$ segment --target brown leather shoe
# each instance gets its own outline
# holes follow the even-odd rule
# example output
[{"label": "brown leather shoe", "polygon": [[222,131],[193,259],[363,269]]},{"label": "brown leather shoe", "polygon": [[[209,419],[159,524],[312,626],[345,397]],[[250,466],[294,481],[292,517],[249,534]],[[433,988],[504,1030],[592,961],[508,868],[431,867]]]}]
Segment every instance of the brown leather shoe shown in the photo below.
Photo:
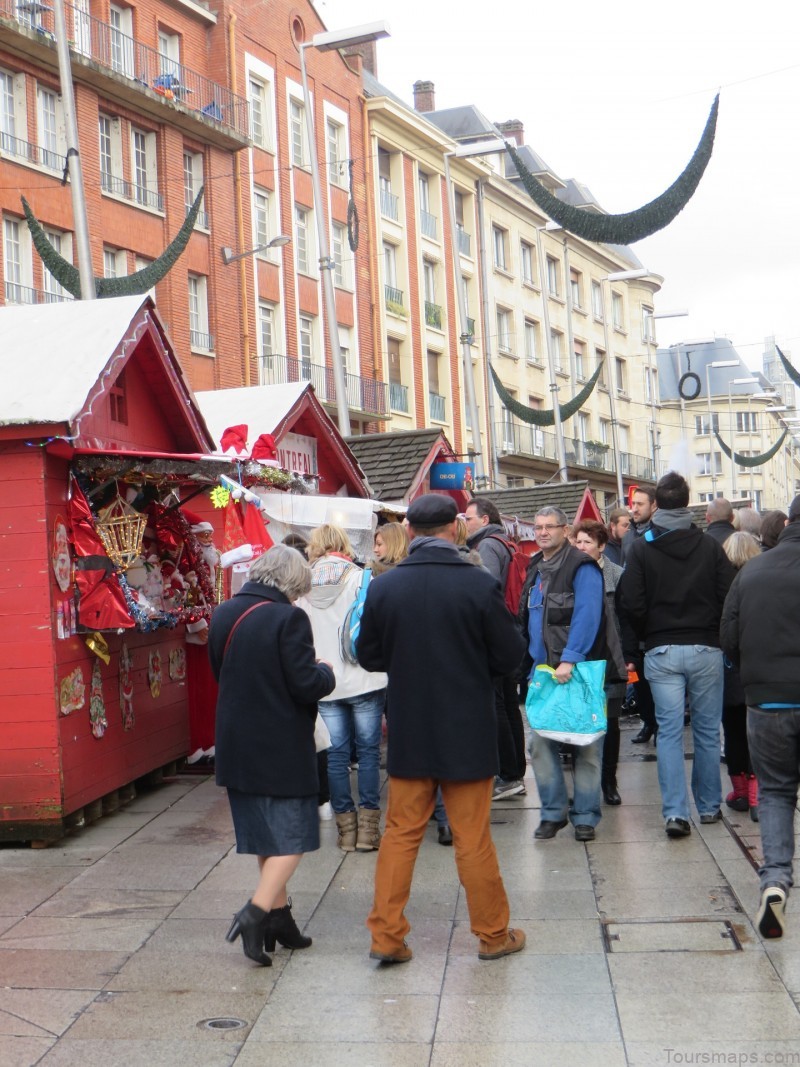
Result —
[{"label": "brown leather shoe", "polygon": [[481,939],[478,956],[480,960],[495,960],[520,951],[525,947],[526,941],[526,936],[523,930],[518,928],[509,928],[505,942],[496,950],[491,952],[486,950],[486,942]]},{"label": "brown leather shoe", "polygon": [[412,959],[413,955],[412,951],[405,941],[399,948],[388,953],[385,953],[372,949],[369,954],[370,959],[377,960],[383,963],[391,964],[395,964],[407,962]]}]

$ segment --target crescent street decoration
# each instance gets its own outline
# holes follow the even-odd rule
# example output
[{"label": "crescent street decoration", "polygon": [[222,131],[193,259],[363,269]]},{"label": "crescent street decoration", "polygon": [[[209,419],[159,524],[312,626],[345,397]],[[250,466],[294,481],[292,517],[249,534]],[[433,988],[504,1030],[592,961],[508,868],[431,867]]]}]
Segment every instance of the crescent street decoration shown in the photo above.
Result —
[{"label": "crescent street decoration", "polygon": [[727,458],[734,460],[737,465],[744,467],[756,467],[764,464],[774,457],[778,452],[782,446],[789,431],[784,430],[781,436],[775,444],[766,452],[756,456],[744,456],[731,450],[723,441],[718,432],[715,431],[715,437],[720,447],[725,454]]},{"label": "crescent street decoration", "polygon": [[776,345],[776,351],[788,375],[795,384],[796,385],[800,386],[800,372],[797,371],[782,352],[780,348]]},{"label": "crescent street decoration", "polygon": [[[489,366],[490,371],[495,388],[504,406],[524,422],[541,427],[555,425],[555,415],[553,409],[540,410],[531,408],[517,401],[503,385],[493,368]],[[559,406],[561,420],[565,421],[573,416],[583,405],[589,397],[598,381],[603,365],[602,360],[593,374],[584,387],[570,400]]]},{"label": "crescent street decoration", "polygon": [[683,172],[667,190],[649,203],[633,211],[621,214],[597,214],[565,203],[554,196],[541,184],[525,166],[513,145],[506,145],[524,186],[529,195],[546,214],[566,230],[584,239],[596,242],[627,245],[640,240],[667,226],[687,204],[696,190],[712,154],[719,104],[719,94],[714,99],[702,136],[692,157]]},{"label": "crescent street decoration", "polygon": [[[144,294],[165,277],[187,246],[201,207],[203,191],[201,187],[184,222],[174,239],[159,257],[142,269],[124,277],[114,278],[94,278],[97,298]],[[22,205],[34,245],[44,264],[59,284],[78,300],[81,296],[79,269],[66,260],[53,247],[24,197],[21,197]]]}]

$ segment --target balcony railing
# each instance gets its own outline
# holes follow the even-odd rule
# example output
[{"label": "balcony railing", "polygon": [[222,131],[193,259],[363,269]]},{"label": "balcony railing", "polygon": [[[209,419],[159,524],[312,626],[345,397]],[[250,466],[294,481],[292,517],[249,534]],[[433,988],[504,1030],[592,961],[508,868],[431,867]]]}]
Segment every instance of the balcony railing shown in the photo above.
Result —
[{"label": "balcony railing", "polygon": [[458,251],[462,254],[469,256],[471,255],[471,235],[464,230],[463,226],[457,224],[456,230],[457,236],[457,243]]},{"label": "balcony railing", "polygon": [[[495,426],[498,445],[506,453],[557,461],[557,454],[555,434],[510,418]],[[604,451],[581,440],[565,437],[564,441],[567,463],[614,474],[614,455],[611,449]],[[622,473],[632,478],[650,481],[654,480],[653,464],[651,459],[621,451],[620,456]]]},{"label": "balcony railing", "polygon": [[[247,138],[249,133],[248,105],[246,99],[233,93],[229,89],[178,63],[161,55],[156,49],[141,43],[107,23],[92,16],[69,3],[64,3],[68,39],[73,53],[108,69],[221,126],[230,128],[243,138]],[[0,17],[15,21],[26,30],[34,32],[44,39],[55,43],[54,13],[51,6],[36,0],[0,0]]]},{"label": "balcony railing", "polygon": [[429,396],[430,416],[432,420],[440,422],[445,421],[445,397],[433,392],[429,392]]},{"label": "balcony railing", "polygon": [[63,302],[73,300],[72,296],[66,293],[58,293],[35,289],[12,282],[6,281],[4,284],[5,304],[42,304]]},{"label": "balcony railing", "polygon": [[159,211],[163,211],[163,197],[157,191],[144,186],[138,185],[127,180],[101,171],[101,186],[104,191],[123,198],[134,203]]},{"label": "balcony railing", "polygon": [[[209,218],[208,213],[204,210],[200,210],[198,213],[195,225],[196,227],[208,230],[209,228]],[[190,213],[192,204],[186,205],[186,216]]]},{"label": "balcony railing", "polygon": [[190,330],[190,344],[191,348],[210,352],[214,352],[214,337],[208,333],[192,330]]},{"label": "balcony railing", "polygon": [[420,222],[423,235],[433,239],[437,238],[437,217],[426,210],[420,209]]},{"label": "balcony railing", "polygon": [[66,156],[5,133],[0,133],[0,152],[23,160],[28,163],[41,166],[62,174],[66,165]]},{"label": "balcony railing", "polygon": [[393,411],[408,413],[409,409],[408,400],[408,387],[400,383],[389,382],[389,394],[390,406]]},{"label": "balcony railing", "polygon": [[426,325],[438,330],[442,330],[442,310],[441,306],[425,300],[425,319]]},{"label": "balcony railing", "polygon": [[[276,355],[261,356],[261,384],[285,384],[289,382],[306,381],[312,384],[319,399],[330,406],[336,404],[336,391],[333,367],[315,364],[306,359]],[[387,385],[383,382],[345,373],[345,385],[348,408],[361,414],[384,417],[389,415],[389,399]]]},{"label": "balcony railing", "polygon": [[388,310],[393,311],[400,314],[404,314],[403,295],[403,291],[389,285],[385,285],[385,303]]},{"label": "balcony railing", "polygon": [[395,220],[399,220],[399,197],[387,189],[381,187],[380,194],[380,204],[381,214],[385,217]]}]

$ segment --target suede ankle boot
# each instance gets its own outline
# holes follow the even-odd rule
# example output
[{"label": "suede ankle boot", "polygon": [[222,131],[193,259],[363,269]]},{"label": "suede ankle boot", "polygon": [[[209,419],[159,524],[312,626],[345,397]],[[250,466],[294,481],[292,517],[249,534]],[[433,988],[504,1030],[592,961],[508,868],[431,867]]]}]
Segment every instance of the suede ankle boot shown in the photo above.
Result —
[{"label": "suede ankle boot", "polygon": [[291,912],[292,901],[289,897],[287,905],[276,909],[272,909],[268,914],[269,921],[265,936],[265,950],[271,952],[275,950],[276,939],[284,948],[295,949],[303,949],[309,947],[312,943],[312,938],[303,935],[298,928]]},{"label": "suede ankle boot", "polygon": [[356,847],[357,821],[357,816],[355,811],[339,813],[335,816],[338,832],[338,838],[337,843],[339,848],[346,852],[350,852],[355,851]]},{"label": "suede ankle boot", "polygon": [[371,851],[379,848],[381,837],[379,825],[380,819],[380,809],[359,808],[356,849],[358,851]]},{"label": "suede ankle boot", "polygon": [[241,936],[244,953],[248,958],[263,966],[271,966],[272,962],[270,957],[264,952],[264,943],[269,921],[269,913],[250,902],[235,915],[226,937],[226,941],[233,942]]}]

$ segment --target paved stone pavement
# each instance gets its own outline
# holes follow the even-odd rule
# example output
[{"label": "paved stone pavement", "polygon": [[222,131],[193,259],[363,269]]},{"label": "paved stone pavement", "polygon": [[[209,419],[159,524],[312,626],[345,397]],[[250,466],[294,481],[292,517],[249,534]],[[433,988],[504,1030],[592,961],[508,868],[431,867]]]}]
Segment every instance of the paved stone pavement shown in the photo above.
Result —
[{"label": "paved stone pavement", "polygon": [[[747,852],[758,852],[757,828],[745,814],[728,813],[724,823],[694,828],[690,838],[670,842],[663,833],[655,763],[630,753],[631,725],[623,731],[622,807],[605,809],[596,842],[580,845],[566,829],[554,841],[533,843],[539,803],[532,779],[526,797],[494,804],[493,827],[514,921],[528,932],[526,951],[498,962],[479,962],[450,848],[439,847],[432,823],[420,853],[409,914],[414,961],[387,968],[368,960],[369,938],[363,923],[370,904],[375,854],[340,854],[332,823],[323,823],[323,848],[304,860],[291,886],[295,915],[315,942],[306,952],[276,951],[272,968],[257,968],[223,938],[231,918],[255,885],[255,860],[236,855],[226,798],[210,779],[180,775],[47,850],[0,845],[0,1064],[4,1067],[183,1067],[339,1067],[487,1067],[710,1063],[800,1063],[800,921],[789,907],[789,930],[783,941],[762,943],[753,928],[758,882]],[[239,1029],[212,1029],[203,1024],[210,1019],[241,1020]]]}]

